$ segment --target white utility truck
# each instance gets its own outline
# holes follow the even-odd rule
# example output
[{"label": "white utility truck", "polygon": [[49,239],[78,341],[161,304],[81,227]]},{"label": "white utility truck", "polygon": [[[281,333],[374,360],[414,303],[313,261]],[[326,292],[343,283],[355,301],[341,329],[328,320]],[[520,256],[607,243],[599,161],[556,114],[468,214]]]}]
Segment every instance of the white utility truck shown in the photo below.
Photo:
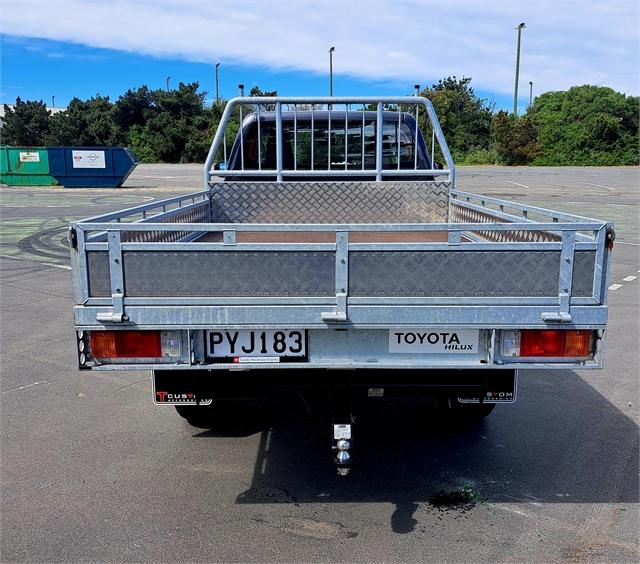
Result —
[{"label": "white utility truck", "polygon": [[[587,369],[602,368],[607,311],[607,279],[614,232],[610,223],[456,190],[454,164],[431,103],[423,97],[369,98],[235,98],[227,103],[205,164],[203,190],[72,223],[69,229],[75,301],[74,311],[79,367],[84,370],[152,370],[154,402],[174,406],[189,422],[199,425],[225,400],[279,396],[324,398],[329,406],[333,461],[345,475],[353,456],[353,411],[390,397],[437,397],[442,408],[464,417],[486,417],[497,403],[515,402],[518,370]],[[229,148],[227,128],[235,125],[235,140]]]}]

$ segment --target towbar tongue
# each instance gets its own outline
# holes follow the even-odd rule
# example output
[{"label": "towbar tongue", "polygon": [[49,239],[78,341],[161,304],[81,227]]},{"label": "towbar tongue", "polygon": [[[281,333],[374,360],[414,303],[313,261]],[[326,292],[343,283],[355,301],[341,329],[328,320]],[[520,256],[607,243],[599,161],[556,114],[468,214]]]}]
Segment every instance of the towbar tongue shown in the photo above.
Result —
[{"label": "towbar tongue", "polygon": [[351,423],[342,423],[334,422],[332,425],[333,434],[332,435],[332,448],[334,464],[336,465],[338,474],[342,476],[348,475],[350,470],[351,460],[352,434]]}]

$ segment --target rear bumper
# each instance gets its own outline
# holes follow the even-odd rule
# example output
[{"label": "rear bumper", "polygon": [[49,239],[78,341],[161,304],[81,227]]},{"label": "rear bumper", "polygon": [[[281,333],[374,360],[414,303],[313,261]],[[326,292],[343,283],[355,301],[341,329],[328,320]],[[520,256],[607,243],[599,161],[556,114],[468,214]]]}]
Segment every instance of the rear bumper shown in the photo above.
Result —
[{"label": "rear bumper", "polygon": [[[560,329],[591,329],[596,335],[593,358],[553,358],[501,356],[502,329],[446,326],[433,326],[422,323],[412,329],[419,331],[453,331],[464,329],[477,333],[477,344],[469,351],[411,352],[391,350],[390,335],[395,335],[396,328],[357,328],[349,324],[336,324],[319,329],[290,325],[285,330],[306,331],[306,357],[300,359],[296,357],[259,359],[254,362],[247,358],[241,363],[234,363],[232,358],[212,358],[206,355],[206,329],[190,329],[170,330],[181,344],[176,356],[156,358],[130,358],[93,360],[90,355],[90,342],[85,331],[77,331],[78,347],[80,368],[98,370],[142,370],[213,371],[238,373],[254,371],[263,373],[275,370],[300,374],[310,374],[315,370],[365,370],[382,372],[392,370],[425,371],[462,370],[485,371],[525,369],[597,369],[603,366],[605,329],[589,326],[553,327]],[[242,328],[226,326],[215,330],[227,332]],[[132,329],[130,325],[114,325],[108,329]]]}]

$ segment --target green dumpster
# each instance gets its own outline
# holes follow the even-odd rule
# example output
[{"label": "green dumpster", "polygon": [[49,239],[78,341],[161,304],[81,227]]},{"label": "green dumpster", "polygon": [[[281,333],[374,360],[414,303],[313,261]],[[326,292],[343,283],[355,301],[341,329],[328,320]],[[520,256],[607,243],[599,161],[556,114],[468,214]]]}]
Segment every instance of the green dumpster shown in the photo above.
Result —
[{"label": "green dumpster", "polygon": [[0,182],[9,185],[19,185],[23,186],[42,185],[56,185],[59,183],[49,173],[49,167],[48,150],[44,147],[20,147],[0,146]]}]

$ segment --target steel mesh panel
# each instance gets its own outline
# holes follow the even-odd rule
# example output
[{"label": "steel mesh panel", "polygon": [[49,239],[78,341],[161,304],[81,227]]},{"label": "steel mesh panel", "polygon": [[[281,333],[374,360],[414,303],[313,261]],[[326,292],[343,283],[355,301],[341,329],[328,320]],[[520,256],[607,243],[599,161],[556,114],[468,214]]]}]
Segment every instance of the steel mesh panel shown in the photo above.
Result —
[{"label": "steel mesh panel", "polygon": [[[485,252],[481,251],[431,252],[395,252],[369,251],[350,253],[349,272],[349,295],[356,297],[377,296],[411,297],[552,297],[558,295],[558,286],[560,253],[555,251]],[[574,265],[574,296],[591,296],[592,290],[595,252],[578,252]]]},{"label": "steel mesh panel", "polygon": [[[174,242],[192,234],[192,232],[187,230],[185,231],[122,231],[122,242]],[[208,221],[209,203],[207,200],[197,207],[174,213],[167,217],[159,219],[153,219],[154,222],[161,223],[203,223]]]},{"label": "steel mesh panel", "polygon": [[109,261],[108,252],[99,252],[91,251],[87,253],[87,264],[89,287],[89,296],[94,297],[100,297],[111,296],[110,282]]},{"label": "steel mesh panel", "polygon": [[123,254],[126,296],[131,297],[171,296],[178,297],[206,297],[299,296],[335,296],[335,254],[331,252],[300,252],[296,251],[260,252],[241,251],[209,252],[205,251],[187,252],[158,252],[128,251]]},{"label": "steel mesh panel", "polygon": [[398,182],[285,182],[281,183],[247,182],[237,183],[229,182],[214,184],[211,189],[214,221],[228,223],[423,223],[446,222],[450,182]]},{"label": "steel mesh panel", "polygon": [[[561,237],[556,233],[538,230],[517,230],[512,231],[478,231],[474,233],[486,240],[494,242],[556,242],[561,241]],[[477,210],[473,210],[456,204],[454,200],[451,207],[451,222],[456,223],[512,223],[508,220],[492,215],[488,209],[486,213]]]},{"label": "steel mesh panel", "polygon": [[581,251],[575,253],[574,260],[574,265],[572,281],[572,295],[580,297],[591,296],[593,293],[593,288],[595,269],[596,253],[591,251]]}]

